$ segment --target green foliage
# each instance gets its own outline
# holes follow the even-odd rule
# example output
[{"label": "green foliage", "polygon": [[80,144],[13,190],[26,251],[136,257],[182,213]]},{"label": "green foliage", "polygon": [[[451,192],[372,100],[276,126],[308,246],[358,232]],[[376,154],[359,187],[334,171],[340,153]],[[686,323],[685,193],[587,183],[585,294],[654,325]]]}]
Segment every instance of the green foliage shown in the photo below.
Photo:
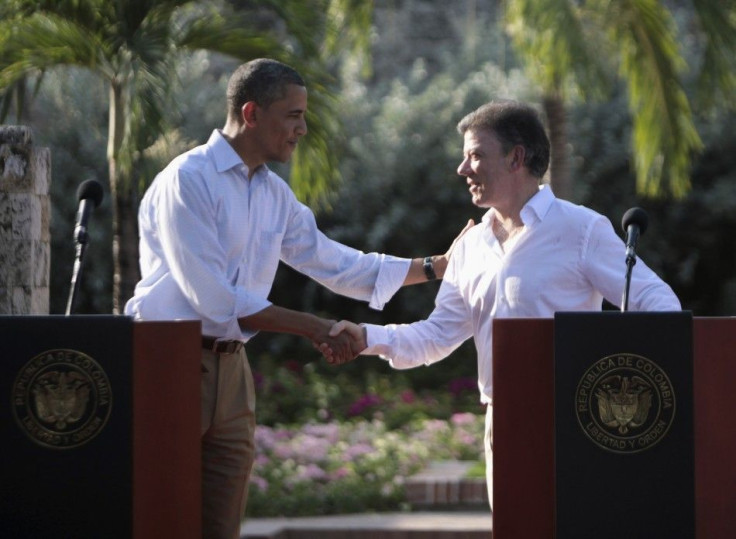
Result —
[{"label": "green foliage", "polygon": [[[73,228],[78,207],[77,188],[84,180],[94,179],[104,183],[107,173],[105,154],[106,122],[107,118],[105,89],[101,82],[85,70],[75,68],[67,70],[53,70],[47,73],[44,89],[33,103],[32,114],[47,121],[48,129],[34,129],[34,144],[51,149],[51,183],[50,187],[51,223],[50,314],[64,314],[66,307],[75,253]],[[110,199],[106,194],[101,204],[90,217],[89,228],[90,237],[78,297],[78,312],[89,313],[111,312],[110,277],[112,273],[111,258]]]},{"label": "green foliage", "polygon": [[[541,85],[541,92],[553,96],[564,96],[565,83],[574,82],[584,97],[591,97],[590,88],[601,88],[596,82],[601,71],[601,59],[607,56],[616,62],[621,79],[626,82],[629,92],[629,109],[633,119],[632,153],[634,157],[637,191],[641,196],[665,196],[682,197],[689,191],[692,160],[703,147],[694,123],[691,103],[682,78],[688,55],[677,47],[688,39],[700,46],[701,56],[689,65],[699,70],[703,97],[711,104],[713,96],[722,95],[733,104],[735,35],[734,2],[715,2],[696,0],[686,7],[658,0],[635,0],[616,2],[593,0],[574,2],[567,0],[509,0],[505,3],[508,26],[517,50],[525,61],[529,71]],[[686,12],[687,22],[678,29],[674,23],[675,8]]]},{"label": "green foliage", "polygon": [[319,424],[311,423],[274,428],[259,426],[256,430],[256,461],[252,477],[246,515],[258,517],[316,515],[410,509],[404,494],[404,480],[425,468],[431,460],[465,459],[481,463],[483,456],[484,414],[456,414],[448,420],[417,420],[390,430],[382,420],[362,420]]},{"label": "green foliage", "polygon": [[590,46],[591,41],[597,40],[585,23],[586,15],[577,2],[565,0],[515,0],[505,2],[505,27],[511,38],[515,49],[522,58],[535,59],[527,63],[527,69],[532,79],[540,84],[544,92],[553,95],[565,96],[572,92],[590,96],[602,94],[610,82],[603,61],[596,48]]},{"label": "green foliage", "polygon": [[615,42],[620,45],[621,63],[620,73],[627,79],[634,125],[633,142],[637,176],[637,191],[644,196],[655,196],[663,192],[662,182],[666,179],[671,194],[677,198],[684,196],[690,188],[689,173],[691,154],[700,150],[702,144],[693,123],[689,102],[678,75],[684,64],[679,52],[670,13],[656,2],[644,0],[625,4],[628,9],[613,9],[607,14],[608,28]]},{"label": "green foliage", "polygon": [[[733,108],[736,104],[736,49],[736,4],[731,0],[716,2],[709,0],[693,0],[693,5],[700,25],[699,40],[703,42],[702,58],[698,72],[698,98],[706,107],[727,106]],[[686,14],[686,23],[690,24],[692,17]]]},{"label": "green foliage", "polygon": [[258,397],[258,424],[269,426],[304,423],[364,419],[369,420],[380,419],[390,431],[419,419],[448,419],[454,414],[463,412],[478,413],[483,409],[480,403],[476,375],[442,379],[435,374],[432,384],[424,384],[406,372],[393,370],[383,361],[372,358],[359,358],[360,376],[353,370],[342,368],[328,368],[319,362],[305,363],[294,360],[276,360],[263,355],[252,362]]}]

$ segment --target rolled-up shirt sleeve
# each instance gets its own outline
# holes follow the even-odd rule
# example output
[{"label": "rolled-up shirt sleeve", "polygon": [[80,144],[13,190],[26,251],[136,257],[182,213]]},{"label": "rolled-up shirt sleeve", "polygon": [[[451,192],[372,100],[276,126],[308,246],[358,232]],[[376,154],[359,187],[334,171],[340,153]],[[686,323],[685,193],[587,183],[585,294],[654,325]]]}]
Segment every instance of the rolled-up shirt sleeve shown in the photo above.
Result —
[{"label": "rolled-up shirt sleeve", "polygon": [[335,293],[368,302],[370,307],[380,310],[402,286],[412,260],[384,254],[363,252],[330,239],[318,229],[313,213],[305,206],[294,200],[288,228],[283,240],[281,254],[282,261],[302,273],[310,277]]}]

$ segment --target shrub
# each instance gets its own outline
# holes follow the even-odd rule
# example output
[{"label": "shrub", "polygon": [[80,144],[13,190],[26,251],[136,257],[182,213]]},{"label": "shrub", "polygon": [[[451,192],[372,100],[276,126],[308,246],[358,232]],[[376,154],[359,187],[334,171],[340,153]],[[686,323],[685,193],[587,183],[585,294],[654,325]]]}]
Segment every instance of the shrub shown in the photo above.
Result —
[{"label": "shrub", "polygon": [[366,369],[360,375],[340,370],[324,374],[316,363],[303,363],[292,360],[278,363],[265,356],[261,356],[254,365],[254,376],[258,400],[257,411],[259,425],[297,424],[332,421],[343,421],[361,418],[368,420],[379,419],[385,423],[388,430],[399,428],[414,420],[431,418],[448,420],[453,414],[462,412],[481,413],[485,410],[480,404],[476,378],[462,377],[450,379],[433,388],[414,388],[411,372],[391,370],[387,372]]},{"label": "shrub", "polygon": [[311,423],[293,426],[258,426],[256,430],[256,460],[251,482],[246,516],[298,516],[410,509],[404,494],[404,480],[426,467],[431,460],[461,459],[482,462],[484,416],[469,413],[453,414],[449,420],[427,419],[415,420],[398,429],[390,430],[384,421],[359,419],[345,422]]}]

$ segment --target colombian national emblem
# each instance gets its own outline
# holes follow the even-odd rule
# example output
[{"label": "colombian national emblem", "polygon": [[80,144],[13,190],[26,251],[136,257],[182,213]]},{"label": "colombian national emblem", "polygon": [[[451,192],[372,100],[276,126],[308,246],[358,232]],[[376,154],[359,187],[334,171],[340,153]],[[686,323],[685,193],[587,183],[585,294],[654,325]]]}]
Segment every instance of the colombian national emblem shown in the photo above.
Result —
[{"label": "colombian national emblem", "polygon": [[44,447],[66,449],[81,446],[97,436],[108,420],[112,404],[112,392],[106,373],[96,361],[87,355],[74,350],[58,349],[43,352],[26,363],[17,376],[12,390],[13,410],[17,424],[32,441]]},{"label": "colombian national emblem", "polygon": [[665,371],[650,359],[632,354],[616,354],[599,359],[589,367],[578,383],[575,403],[578,422],[586,436],[597,445],[606,450],[621,453],[633,453],[645,450],[655,445],[667,434],[674,419],[676,406],[674,389]]}]

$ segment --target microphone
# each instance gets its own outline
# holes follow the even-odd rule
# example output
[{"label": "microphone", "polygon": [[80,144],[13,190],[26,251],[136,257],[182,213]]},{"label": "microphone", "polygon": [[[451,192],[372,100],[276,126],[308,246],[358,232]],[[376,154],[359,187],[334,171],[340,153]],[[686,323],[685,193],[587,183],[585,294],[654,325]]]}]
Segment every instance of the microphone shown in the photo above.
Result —
[{"label": "microphone", "polygon": [[622,227],[626,234],[626,263],[627,269],[625,277],[625,283],[622,300],[621,311],[625,313],[628,309],[629,294],[632,270],[636,262],[635,248],[639,238],[646,231],[648,224],[648,215],[644,210],[638,207],[634,207],[626,211],[622,219]]},{"label": "microphone", "polygon": [[91,213],[94,208],[98,207],[103,198],[103,189],[100,183],[95,180],[85,180],[78,188],[77,193],[77,197],[79,201],[79,208],[76,217],[76,223],[74,231],[74,235],[75,241],[79,244],[86,244],[88,240],[87,231],[87,224]]},{"label": "microphone", "polygon": [[76,298],[81,278],[83,262],[88,240],[87,225],[91,211],[101,203],[103,196],[103,189],[100,183],[94,180],[85,180],[78,188],[77,193],[77,197],[79,201],[79,208],[76,217],[76,222],[74,232],[74,236],[76,244],[76,255],[72,275],[70,291],[67,304],[66,315],[72,314],[76,302]]},{"label": "microphone", "polygon": [[622,219],[622,227],[626,235],[626,257],[627,261],[635,259],[635,253],[636,247],[639,237],[643,235],[647,229],[648,225],[648,215],[644,210],[638,207],[627,210]]}]

